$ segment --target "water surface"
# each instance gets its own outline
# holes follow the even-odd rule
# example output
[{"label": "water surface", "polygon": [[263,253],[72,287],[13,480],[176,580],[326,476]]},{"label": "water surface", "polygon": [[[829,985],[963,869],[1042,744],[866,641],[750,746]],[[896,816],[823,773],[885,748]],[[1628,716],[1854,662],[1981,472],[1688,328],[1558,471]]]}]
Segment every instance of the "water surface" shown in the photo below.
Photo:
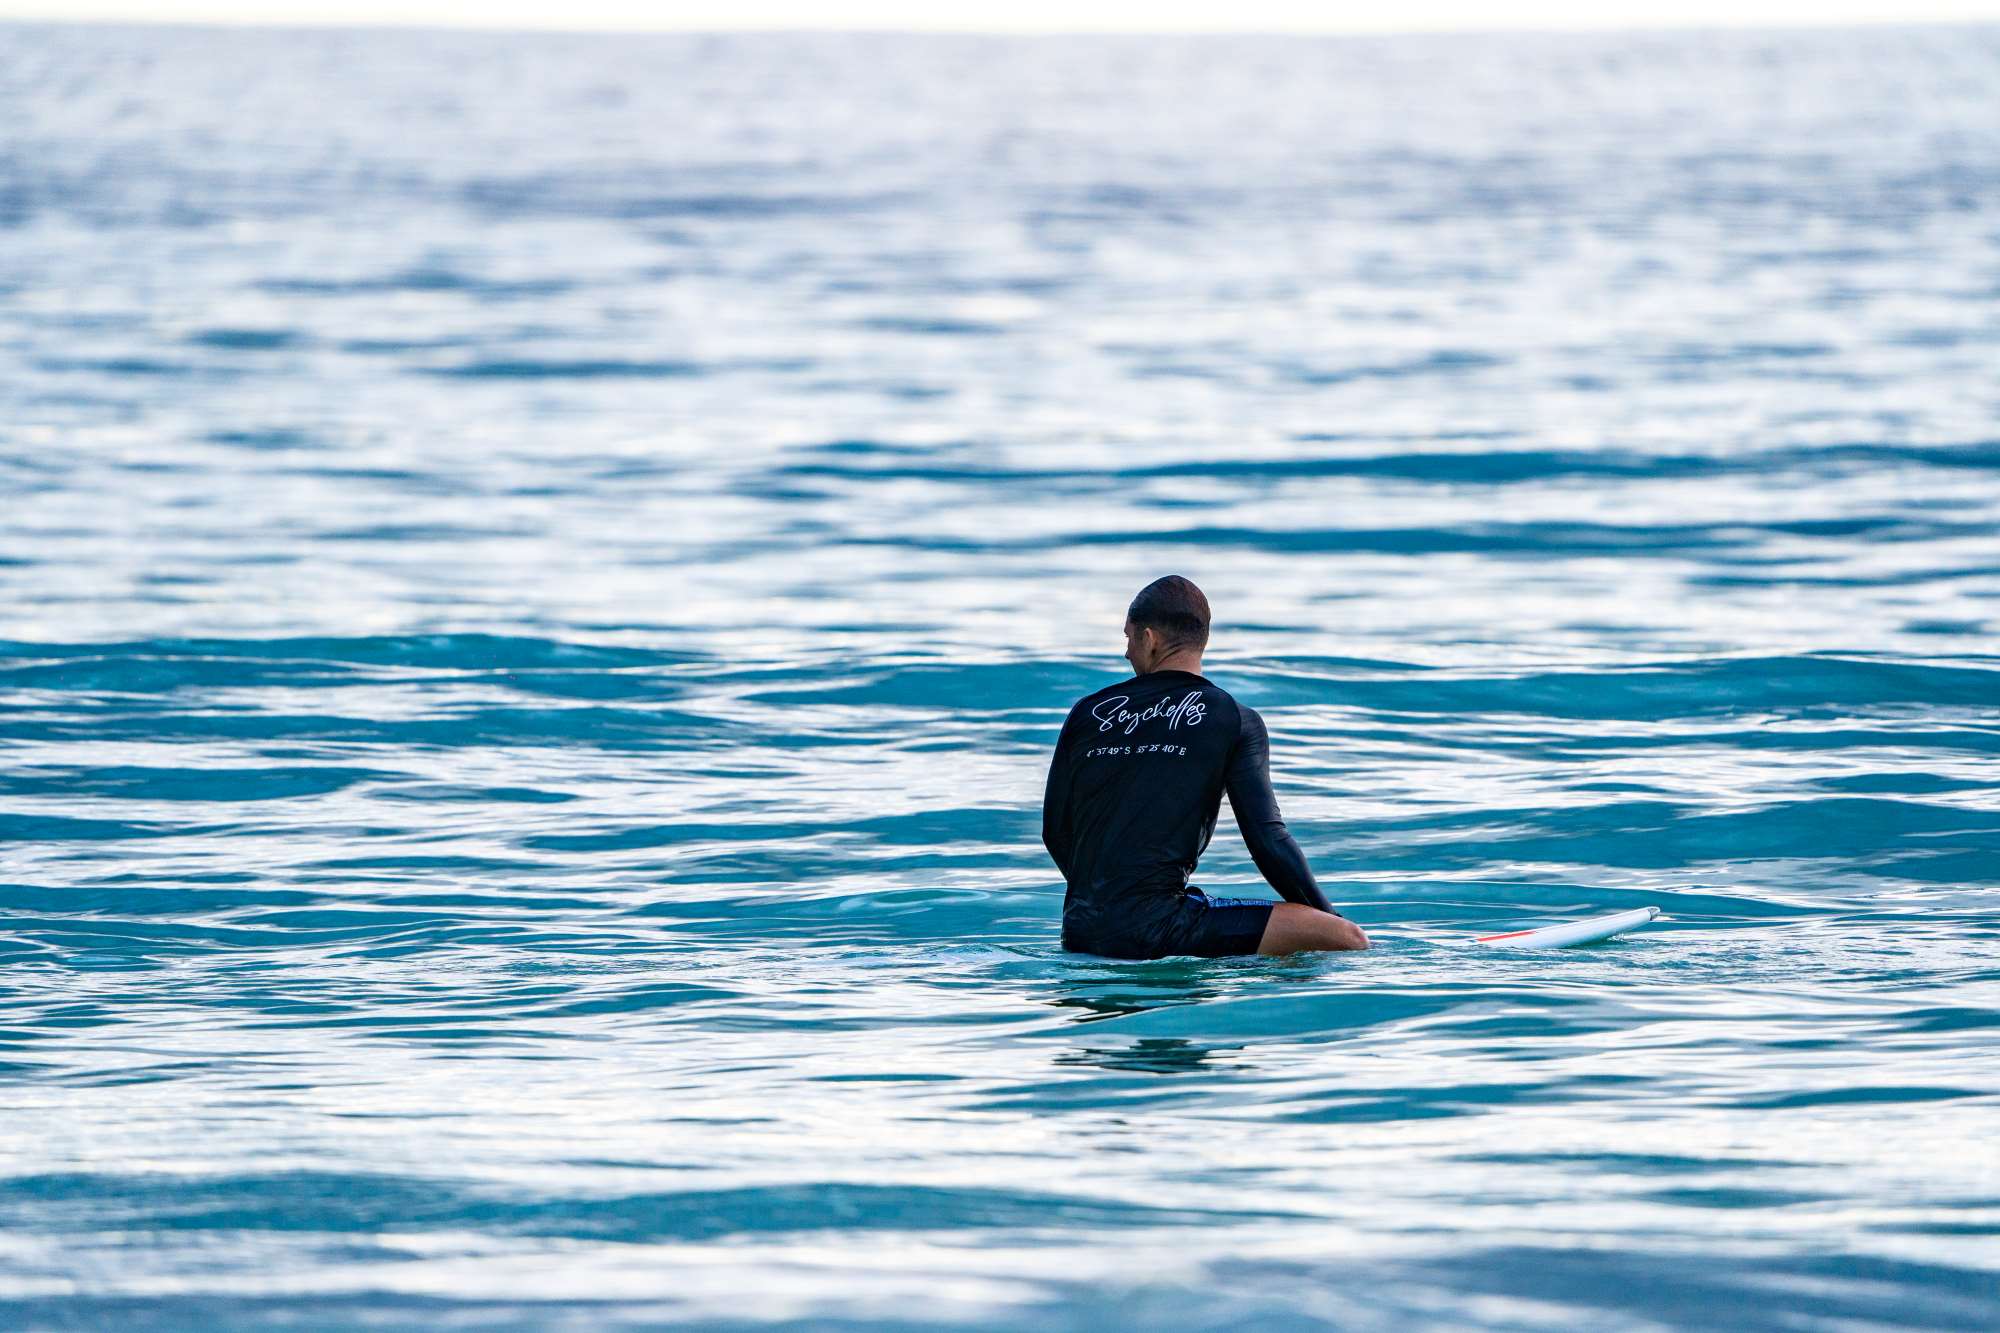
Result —
[{"label": "water surface", "polygon": [[[1,27],[0,59],[0,1321],[13,1326],[771,1326],[1966,1329],[2000,1321],[2000,965],[2000,540],[2000,37],[1995,30],[1427,39],[594,38]],[[1120,673],[1118,618],[1139,584],[1170,570],[1199,580],[1219,616],[1209,672],[1271,722],[1282,803],[1324,882],[1381,945],[1364,957],[1118,963],[1061,954],[1037,811],[1046,752],[1069,701]],[[1651,903],[1667,918],[1623,943],[1548,955],[1471,948],[1471,934]],[[1201,882],[1240,894],[1256,879],[1225,815]]]}]

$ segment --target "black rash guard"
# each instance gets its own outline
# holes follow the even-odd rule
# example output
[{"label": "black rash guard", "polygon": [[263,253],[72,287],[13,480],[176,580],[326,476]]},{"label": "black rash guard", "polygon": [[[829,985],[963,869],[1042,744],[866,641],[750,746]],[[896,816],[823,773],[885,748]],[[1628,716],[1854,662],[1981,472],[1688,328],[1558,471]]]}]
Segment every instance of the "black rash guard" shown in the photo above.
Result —
[{"label": "black rash guard", "polygon": [[1126,956],[1172,952],[1192,873],[1210,840],[1225,789],[1256,867],[1285,900],[1333,912],[1281,817],[1270,782],[1268,733],[1260,716],[1201,675],[1168,669],[1135,677],[1090,694],[1073,706],[1063,726],[1046,782],[1042,840],[1067,880],[1063,932],[1065,947]]}]

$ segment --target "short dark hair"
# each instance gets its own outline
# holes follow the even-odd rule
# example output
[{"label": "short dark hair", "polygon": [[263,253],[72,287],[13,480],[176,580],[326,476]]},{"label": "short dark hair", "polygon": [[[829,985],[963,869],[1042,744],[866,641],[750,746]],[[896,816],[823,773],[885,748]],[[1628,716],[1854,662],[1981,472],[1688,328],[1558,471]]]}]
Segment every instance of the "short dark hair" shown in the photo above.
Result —
[{"label": "short dark hair", "polygon": [[1139,592],[1128,608],[1127,622],[1138,627],[1151,627],[1160,633],[1171,647],[1201,649],[1207,645],[1211,618],[1209,604],[1201,590],[1191,581],[1182,576],[1171,575],[1157,579]]}]

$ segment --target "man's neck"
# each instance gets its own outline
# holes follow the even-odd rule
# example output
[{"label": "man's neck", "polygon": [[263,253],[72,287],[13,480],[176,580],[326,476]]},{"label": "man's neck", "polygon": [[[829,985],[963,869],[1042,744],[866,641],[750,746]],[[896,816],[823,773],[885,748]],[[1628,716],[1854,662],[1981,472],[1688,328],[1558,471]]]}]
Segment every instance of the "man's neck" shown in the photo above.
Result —
[{"label": "man's neck", "polygon": [[1179,652],[1162,658],[1152,666],[1147,674],[1168,671],[1179,671],[1197,675],[1201,673],[1202,663],[1200,653]]}]

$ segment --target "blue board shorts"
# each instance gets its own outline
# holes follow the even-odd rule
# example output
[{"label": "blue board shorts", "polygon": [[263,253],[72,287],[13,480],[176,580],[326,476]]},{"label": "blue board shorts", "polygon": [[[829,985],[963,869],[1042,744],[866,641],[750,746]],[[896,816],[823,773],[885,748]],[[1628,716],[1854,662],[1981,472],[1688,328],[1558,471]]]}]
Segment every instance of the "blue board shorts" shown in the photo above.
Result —
[{"label": "blue board shorts", "polygon": [[1079,928],[1065,919],[1062,944],[1065,949],[1127,959],[1153,959],[1176,956],[1219,957],[1256,954],[1275,902],[1269,899],[1209,898],[1201,889],[1190,886],[1178,897],[1154,911],[1134,912],[1129,918],[1116,922],[1095,921],[1090,928]]}]

